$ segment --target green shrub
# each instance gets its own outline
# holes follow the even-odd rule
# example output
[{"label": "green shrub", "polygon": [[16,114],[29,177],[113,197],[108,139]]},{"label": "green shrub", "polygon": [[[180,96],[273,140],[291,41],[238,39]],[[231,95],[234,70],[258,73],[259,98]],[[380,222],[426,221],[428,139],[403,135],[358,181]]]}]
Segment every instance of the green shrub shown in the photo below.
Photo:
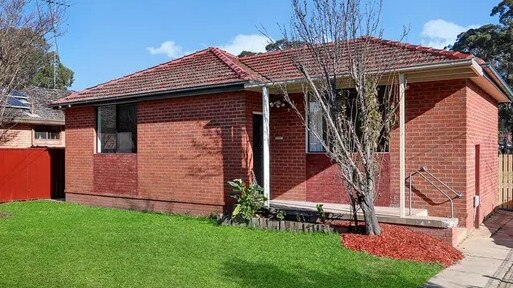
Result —
[{"label": "green shrub", "polygon": [[320,220],[320,221],[324,223],[326,219],[326,214],[324,210],[323,204],[317,204],[316,207],[318,215],[318,217]]},{"label": "green shrub", "polygon": [[277,210],[276,213],[276,218],[281,221],[284,220],[287,214],[286,211],[282,210]]},{"label": "green shrub", "polygon": [[231,216],[233,220],[233,218],[240,217],[246,220],[250,220],[258,211],[264,207],[264,204],[267,199],[264,195],[262,187],[255,183],[253,183],[248,186],[240,179],[236,179],[232,181],[228,181],[228,183],[233,189],[234,193],[230,196],[238,201],[235,206]]}]

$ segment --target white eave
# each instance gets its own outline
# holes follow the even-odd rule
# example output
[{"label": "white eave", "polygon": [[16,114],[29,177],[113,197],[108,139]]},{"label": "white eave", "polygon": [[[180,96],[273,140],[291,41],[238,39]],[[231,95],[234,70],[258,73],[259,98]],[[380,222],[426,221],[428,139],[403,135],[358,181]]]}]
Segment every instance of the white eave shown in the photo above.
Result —
[{"label": "white eave", "polygon": [[[409,83],[413,83],[435,81],[461,79],[469,79],[500,103],[509,103],[513,97],[513,93],[506,83],[496,71],[488,65],[480,65],[474,58],[464,59],[445,62],[404,67],[396,69],[393,73],[401,74],[405,74]],[[292,89],[295,87],[299,88],[304,81],[303,79],[292,79],[294,80],[279,81],[263,83],[249,83],[245,85],[245,89],[250,90],[258,91],[260,87],[265,86],[271,87],[279,85],[286,85]]]}]

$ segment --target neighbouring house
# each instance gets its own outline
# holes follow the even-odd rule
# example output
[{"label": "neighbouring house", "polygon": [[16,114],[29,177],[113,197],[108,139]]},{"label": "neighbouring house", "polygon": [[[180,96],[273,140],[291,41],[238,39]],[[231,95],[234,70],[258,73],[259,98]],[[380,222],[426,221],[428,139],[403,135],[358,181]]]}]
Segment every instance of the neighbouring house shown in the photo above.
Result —
[{"label": "neighbouring house", "polygon": [[49,106],[51,102],[71,94],[67,91],[32,87],[28,87],[21,90],[11,91],[6,100],[6,111],[3,125],[0,130],[0,202],[36,199],[59,199],[64,197],[64,156],[65,132],[64,113]]},{"label": "neighbouring house", "polygon": [[7,109],[11,109],[12,120],[4,124],[6,132],[1,134],[3,139],[0,139],[0,148],[18,148],[41,147],[64,147],[65,139],[65,133],[64,112],[53,109],[48,105],[54,101],[70,94],[70,92],[65,90],[50,89],[35,87],[29,87],[22,90],[14,90],[8,96],[6,105]]},{"label": "neighbouring house", "polygon": [[[54,107],[64,110],[66,117],[66,200],[72,202],[133,209],[202,214],[229,210],[233,203],[227,181],[236,178],[253,179],[253,175],[263,186],[273,208],[315,210],[315,203],[324,203],[326,211],[348,212],[347,197],[336,167],[331,163],[314,137],[309,134],[298,117],[282,100],[276,84],[286,84],[290,93],[301,99],[301,75],[294,66],[289,50],[264,53],[245,57],[237,57],[217,48],[208,48],[169,62],[75,93],[53,102]],[[471,55],[373,38],[372,44],[382,57],[388,53],[399,53],[402,59],[393,65],[404,89],[401,98],[404,103],[398,125],[392,133],[388,151],[384,151],[376,205],[379,221],[402,225],[410,225],[454,244],[480,223],[497,205],[498,160],[497,155],[498,117],[497,104],[510,101],[511,90],[492,67]],[[316,122],[315,103],[309,103],[306,113],[315,129],[322,129],[322,124]],[[445,188],[437,180],[429,179],[443,189],[446,196],[421,177],[429,177],[430,172],[454,191]]]}]

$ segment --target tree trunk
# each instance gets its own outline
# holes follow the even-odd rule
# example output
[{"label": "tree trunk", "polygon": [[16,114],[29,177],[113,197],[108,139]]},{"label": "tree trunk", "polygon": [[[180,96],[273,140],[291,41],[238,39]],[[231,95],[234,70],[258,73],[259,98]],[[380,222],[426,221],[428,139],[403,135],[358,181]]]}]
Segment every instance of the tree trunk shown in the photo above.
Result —
[{"label": "tree trunk", "polygon": [[358,206],[356,201],[351,195],[350,197],[352,210],[353,222],[354,220],[355,231],[359,230],[358,229],[358,216],[357,212]]},{"label": "tree trunk", "polygon": [[365,222],[365,230],[366,234],[371,236],[375,235],[379,235],[381,234],[381,230],[375,211],[374,205],[373,198],[371,195],[368,194],[363,197],[363,201],[360,204],[363,214]]}]

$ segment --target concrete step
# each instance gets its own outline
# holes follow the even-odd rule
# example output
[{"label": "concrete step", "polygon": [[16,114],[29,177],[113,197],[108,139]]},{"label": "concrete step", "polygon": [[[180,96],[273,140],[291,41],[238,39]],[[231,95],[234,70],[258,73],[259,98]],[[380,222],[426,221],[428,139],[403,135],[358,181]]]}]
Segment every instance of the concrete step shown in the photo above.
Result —
[{"label": "concrete step", "polygon": [[[323,208],[325,212],[337,214],[347,213],[351,213],[351,207],[349,204],[329,203],[320,203],[301,201],[279,200],[271,200],[270,204],[272,208],[285,210],[290,209],[298,210],[311,211],[317,211],[316,204],[323,204]],[[399,207],[391,207],[375,206],[376,214],[384,216],[392,216],[399,215]],[[428,216],[427,209],[418,209],[414,208],[416,209],[411,209],[411,216]],[[409,214],[409,210],[406,210],[407,214]]]}]

